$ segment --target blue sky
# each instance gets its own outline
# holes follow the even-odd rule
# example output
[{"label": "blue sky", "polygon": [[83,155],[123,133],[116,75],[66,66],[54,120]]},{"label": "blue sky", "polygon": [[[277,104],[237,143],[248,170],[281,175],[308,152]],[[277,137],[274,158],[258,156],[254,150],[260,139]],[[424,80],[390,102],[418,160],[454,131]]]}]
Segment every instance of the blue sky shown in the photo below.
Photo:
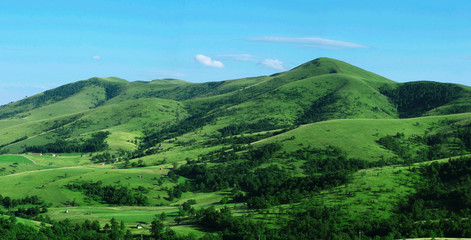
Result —
[{"label": "blue sky", "polygon": [[177,78],[195,82],[215,81],[271,74],[290,69],[307,61],[320,57],[329,57],[339,59],[399,82],[422,80],[459,83],[471,86],[471,1],[382,1],[342,0],[240,1],[179,1],[136,0],[26,1],[0,1],[0,104],[5,104],[64,84],[97,76],[101,77],[116,76],[131,81],[164,78]]}]

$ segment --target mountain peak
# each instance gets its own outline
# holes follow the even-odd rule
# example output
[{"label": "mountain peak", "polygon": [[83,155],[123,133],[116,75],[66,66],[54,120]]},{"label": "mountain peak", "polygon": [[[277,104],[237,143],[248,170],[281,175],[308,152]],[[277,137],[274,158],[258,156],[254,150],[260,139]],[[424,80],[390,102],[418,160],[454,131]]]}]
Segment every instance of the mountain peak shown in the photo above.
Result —
[{"label": "mountain peak", "polygon": [[300,65],[289,71],[294,73],[301,74],[307,77],[322,75],[327,74],[342,74],[352,76],[363,80],[368,82],[373,85],[382,84],[395,84],[395,82],[391,80],[384,77],[363,69],[342,61],[336,59],[325,57],[321,57],[313,60]]},{"label": "mountain peak", "polygon": [[323,72],[324,74],[333,73],[338,73],[340,70],[337,64],[337,62],[341,62],[338,60],[323,57],[321,58],[317,58],[311,61],[304,63],[292,70],[301,69],[307,70],[306,69],[312,70],[316,69],[319,72]]}]

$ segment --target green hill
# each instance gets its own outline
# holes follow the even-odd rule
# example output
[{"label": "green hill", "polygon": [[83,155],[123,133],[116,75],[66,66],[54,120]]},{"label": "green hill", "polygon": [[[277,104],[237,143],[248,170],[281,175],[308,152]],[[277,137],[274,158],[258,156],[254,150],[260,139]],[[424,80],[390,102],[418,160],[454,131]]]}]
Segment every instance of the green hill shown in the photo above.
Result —
[{"label": "green hill", "polygon": [[[208,135],[217,135],[220,130],[229,127],[240,129],[235,134],[264,131],[335,119],[389,119],[449,114],[467,112],[470,107],[471,92],[469,87],[429,82],[398,83],[338,60],[326,58],[320,58],[299,66],[289,71],[269,76],[203,83],[191,83],[175,79],[164,79],[147,82],[130,82],[117,78],[94,78],[65,85],[23,100],[0,107],[0,145],[12,152],[22,151],[17,146],[36,144],[43,141],[50,142],[58,138],[67,139],[89,134],[96,131],[114,128],[111,138],[119,138],[121,141],[110,141],[111,149],[117,149],[129,144],[122,143],[132,141],[146,133],[159,131],[159,119],[155,123],[156,118],[169,120],[164,126],[181,121],[188,117],[206,121],[198,126]],[[170,103],[168,112],[158,108],[159,116],[146,115],[140,118],[147,123],[141,124],[131,119],[136,117],[140,107],[147,113],[157,101]],[[83,121],[89,122],[80,126],[80,131],[63,135],[51,133],[59,129],[77,126]],[[130,106],[137,101],[143,103],[132,107],[133,111],[129,112]],[[92,115],[99,115],[102,120],[94,120]],[[178,104],[180,110],[176,111],[171,105]],[[180,131],[180,135],[188,132]]]},{"label": "green hill", "polygon": [[[436,221],[462,223],[466,217],[450,208],[439,210],[415,192],[424,193],[417,183],[429,177],[421,164],[444,163],[451,159],[450,164],[461,164],[471,152],[471,87],[454,84],[423,81],[399,83],[335,59],[319,58],[285,72],[272,75],[203,83],[193,83],[175,79],[130,82],[116,77],[89,79],[68,84],[0,107],[0,151],[6,155],[0,156],[0,214],[11,214],[53,224],[46,216],[56,220],[70,219],[74,223],[97,220],[102,227],[114,218],[122,222],[135,236],[148,235],[156,215],[162,215],[159,221],[182,234],[194,233],[197,238],[216,231],[225,239],[245,239],[273,235],[273,239],[302,238],[312,239],[306,228],[331,240],[356,236],[358,229],[374,236],[396,239],[405,237],[436,236],[440,228],[442,235],[463,237],[467,234],[450,233],[442,226],[428,227]],[[464,189],[458,180],[454,192],[438,191],[437,201]],[[411,222],[411,229],[393,231],[404,218]],[[422,209],[425,215],[404,215],[403,209]],[[460,174],[444,169],[441,174],[451,174],[455,178]],[[31,194],[42,199],[31,202]],[[135,228],[138,223],[144,225],[143,229]],[[317,229],[331,229],[320,233]]]},{"label": "green hill", "polygon": [[376,161],[380,159],[398,158],[397,154],[381,145],[378,141],[382,137],[395,135],[402,132],[406,137],[417,136],[432,135],[439,132],[449,132],[454,130],[447,124],[454,123],[465,125],[471,120],[471,113],[460,114],[403,119],[361,119],[339,120],[332,120],[316,123],[303,125],[295,129],[260,141],[256,143],[261,145],[276,142],[281,142],[283,146],[283,150],[287,152],[294,152],[307,147],[322,148],[328,146],[333,146],[338,148],[347,153],[349,157],[363,159],[370,161]]}]

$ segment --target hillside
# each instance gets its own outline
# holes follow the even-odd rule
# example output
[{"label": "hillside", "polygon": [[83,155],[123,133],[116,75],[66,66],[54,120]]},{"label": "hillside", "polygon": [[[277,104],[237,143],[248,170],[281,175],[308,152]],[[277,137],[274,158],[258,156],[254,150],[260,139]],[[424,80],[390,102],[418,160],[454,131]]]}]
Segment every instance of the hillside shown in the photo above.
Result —
[{"label": "hillside", "polygon": [[[119,78],[93,78],[68,84],[0,107],[0,150],[4,155],[0,155],[0,215],[10,213],[28,221],[46,222],[58,228],[58,221],[68,219],[74,224],[84,224],[81,228],[100,234],[111,233],[104,228],[122,220],[122,239],[126,227],[135,238],[142,234],[156,238],[155,227],[162,226],[161,234],[177,234],[182,239],[193,239],[189,234],[206,239],[314,239],[319,235],[323,239],[351,239],[361,228],[366,238],[392,239],[429,236],[470,237],[466,232],[452,231],[451,222],[466,230],[467,200],[458,197],[459,211],[446,202],[439,208],[426,199],[433,196],[437,202],[466,190],[467,182],[459,180],[471,174],[465,164],[471,153],[471,87],[453,84],[423,81],[399,83],[335,59],[319,58],[285,72],[272,75],[203,83],[193,83],[175,79],[130,82]],[[447,186],[456,185],[451,192],[420,187],[421,180],[430,188],[438,181]],[[437,169],[446,177],[436,180],[429,165]],[[463,172],[447,171],[462,166]],[[405,227],[399,224],[407,220],[410,226]],[[13,223],[0,221],[0,226]],[[436,221],[446,224],[435,226]],[[140,223],[144,228],[135,228]]]},{"label": "hillside", "polygon": [[[25,99],[0,107],[0,145],[10,152],[22,151],[17,146],[29,145],[44,141],[50,142],[57,138],[70,139],[89,134],[96,131],[114,129],[111,137],[122,139],[110,142],[111,149],[121,148],[136,137],[142,137],[145,131],[158,131],[162,119],[174,119],[167,123],[175,123],[189,117],[203,121],[198,127],[208,135],[216,136],[221,130],[228,127],[239,129],[235,134],[263,131],[295,126],[333,119],[389,119],[452,114],[470,111],[471,88],[457,85],[427,82],[398,83],[338,60],[326,58],[320,58],[299,66],[289,71],[269,76],[203,83],[192,83],[174,79],[164,79],[147,82],[130,82],[117,78],[94,78],[65,85]],[[159,116],[136,114],[142,106],[142,112],[150,112],[155,101],[168,102],[169,111],[158,110]],[[50,136],[52,131],[80,124],[83,120],[89,124],[81,124],[80,131],[69,134]],[[140,115],[144,123],[128,122]],[[178,103],[179,110],[175,111],[170,105]],[[102,119],[95,121],[91,115],[100,115]],[[133,111],[127,111],[137,101],[143,103],[133,106]],[[127,146],[128,151],[137,146]],[[123,124],[130,127],[116,127]]]}]

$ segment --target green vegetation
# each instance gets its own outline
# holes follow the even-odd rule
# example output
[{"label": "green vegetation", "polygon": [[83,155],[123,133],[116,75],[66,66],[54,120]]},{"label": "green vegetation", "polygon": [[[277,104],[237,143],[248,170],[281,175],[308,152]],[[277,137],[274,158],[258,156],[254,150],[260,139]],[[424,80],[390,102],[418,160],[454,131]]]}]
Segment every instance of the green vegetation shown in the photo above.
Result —
[{"label": "green vegetation", "polygon": [[[101,186],[103,182],[99,181],[95,183],[86,182],[77,184],[77,183],[65,185],[65,187],[71,190],[83,192],[83,194],[92,198],[96,201],[103,201],[104,203],[120,205],[147,205],[148,201],[147,197],[143,196],[142,193],[148,193],[147,189],[141,186],[137,189],[140,193],[133,194],[127,187],[121,186]],[[76,204],[70,204],[73,206]]]},{"label": "green vegetation", "polygon": [[64,153],[83,152],[95,152],[102,151],[107,149],[108,145],[105,140],[110,133],[108,132],[99,132],[91,134],[91,138],[85,140],[80,138],[80,142],[74,141],[56,140],[55,142],[40,146],[29,146],[25,148],[25,152],[35,152],[39,153],[46,152]]},{"label": "green vegetation", "polygon": [[[382,89],[381,92],[390,98],[397,106],[400,117],[418,117],[431,110],[448,104],[458,98],[465,93],[464,89],[458,85],[432,82],[411,82],[401,84],[396,88],[391,90],[387,89]],[[448,113],[456,113],[467,112],[465,107],[461,111],[457,109],[453,112]]]},{"label": "green vegetation", "polygon": [[11,239],[199,239],[357,239],[361,230],[361,239],[398,239],[416,237],[470,237],[468,180],[471,149],[471,87],[457,85],[427,82],[398,83],[340,61],[327,58],[319,58],[288,71],[275,75],[205,83],[191,83],[176,79],[130,82],[117,78],[95,78],[65,85],[23,100],[0,107],[0,153],[0,203],[0,237]]},{"label": "green vegetation", "polygon": [[28,164],[33,163],[32,161],[25,157],[20,155],[0,155],[0,162],[3,163],[19,163]]}]

